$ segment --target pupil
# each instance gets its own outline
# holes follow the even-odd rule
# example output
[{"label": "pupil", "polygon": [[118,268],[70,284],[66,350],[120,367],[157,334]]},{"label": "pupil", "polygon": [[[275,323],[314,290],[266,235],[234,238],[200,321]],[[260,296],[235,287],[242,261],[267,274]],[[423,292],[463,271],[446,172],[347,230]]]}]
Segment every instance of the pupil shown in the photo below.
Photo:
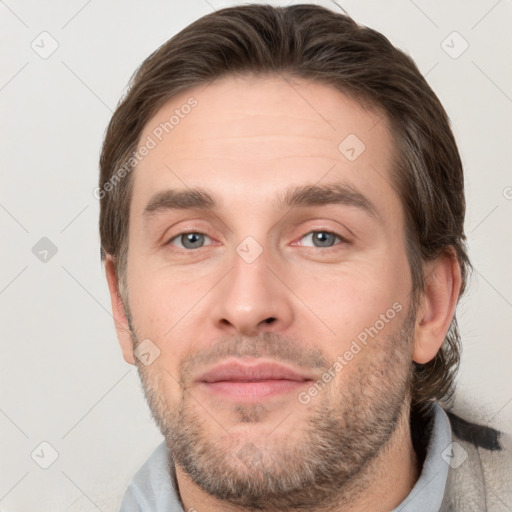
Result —
[{"label": "pupil", "polygon": [[331,235],[327,233],[323,232],[317,232],[317,233],[316,237],[319,242],[321,246],[329,246],[329,238]]},{"label": "pupil", "polygon": [[183,244],[186,248],[187,246],[187,244],[191,244],[192,246],[197,245],[197,242],[200,241],[200,237],[203,236],[196,233],[191,233],[186,235],[185,236],[185,243]]}]

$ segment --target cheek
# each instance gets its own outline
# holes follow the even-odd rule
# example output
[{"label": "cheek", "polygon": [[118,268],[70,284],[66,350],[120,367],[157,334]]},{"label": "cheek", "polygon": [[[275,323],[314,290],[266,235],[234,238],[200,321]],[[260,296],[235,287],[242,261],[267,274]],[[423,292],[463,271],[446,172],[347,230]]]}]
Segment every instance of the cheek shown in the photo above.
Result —
[{"label": "cheek", "polygon": [[[396,324],[395,318],[401,318],[406,311],[408,291],[407,284],[402,267],[396,264],[396,260],[388,256],[364,261],[358,261],[334,270],[334,267],[326,268],[325,272],[303,273],[297,278],[291,288],[297,291],[297,295],[318,320],[303,326],[306,330],[322,333],[322,338],[326,341],[325,349],[330,352],[344,350],[358,335],[377,323],[380,332],[385,333]],[[380,318],[384,314],[384,321]]]},{"label": "cheek", "polygon": [[[168,330],[191,309],[193,303],[198,301],[201,296],[202,289],[200,280],[180,277],[179,272],[162,269],[152,269],[149,265],[139,264],[134,260],[131,270],[132,270],[129,282],[129,297],[133,315],[138,319],[138,324],[152,330]],[[159,337],[164,333],[160,332]]]},{"label": "cheek", "polygon": [[188,352],[196,350],[196,340],[201,339],[200,334],[201,329],[204,324],[204,313],[200,307],[196,307],[209,288],[203,279],[191,280],[179,276],[174,272],[152,271],[146,267],[136,269],[134,264],[133,270],[129,284],[130,306],[138,336],[141,340],[148,338],[157,345],[160,351],[160,361],[170,372],[177,373],[179,363]]}]

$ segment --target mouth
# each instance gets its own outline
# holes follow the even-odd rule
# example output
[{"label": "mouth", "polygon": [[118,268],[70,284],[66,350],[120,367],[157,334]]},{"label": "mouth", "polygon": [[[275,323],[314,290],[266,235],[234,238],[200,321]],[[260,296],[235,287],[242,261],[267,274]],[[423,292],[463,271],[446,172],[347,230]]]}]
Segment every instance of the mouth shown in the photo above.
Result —
[{"label": "mouth", "polygon": [[257,359],[249,360],[231,359],[215,366],[201,375],[197,381],[203,388],[218,396],[239,401],[258,401],[293,392],[313,381],[313,376],[276,362],[263,362]]}]

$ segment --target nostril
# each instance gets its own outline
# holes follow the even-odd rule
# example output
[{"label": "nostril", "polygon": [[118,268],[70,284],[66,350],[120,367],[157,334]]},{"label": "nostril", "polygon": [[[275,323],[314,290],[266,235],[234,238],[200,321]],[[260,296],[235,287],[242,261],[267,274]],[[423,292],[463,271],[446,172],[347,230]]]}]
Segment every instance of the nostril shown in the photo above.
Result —
[{"label": "nostril", "polygon": [[271,318],[267,318],[265,321],[265,323],[269,324],[274,322],[275,320],[275,318],[273,317],[269,317]]}]

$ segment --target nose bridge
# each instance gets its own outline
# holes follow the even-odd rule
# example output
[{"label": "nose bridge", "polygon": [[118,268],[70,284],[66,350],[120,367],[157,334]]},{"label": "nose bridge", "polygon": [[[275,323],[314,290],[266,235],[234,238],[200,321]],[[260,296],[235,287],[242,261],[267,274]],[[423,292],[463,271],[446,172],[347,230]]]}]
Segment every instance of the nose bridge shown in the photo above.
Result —
[{"label": "nose bridge", "polygon": [[275,277],[270,269],[274,259],[269,250],[252,236],[247,236],[236,247],[231,260],[231,269],[222,281],[215,297],[214,316],[213,321],[218,325],[229,325],[241,332],[255,334],[261,327],[270,323],[284,327],[291,321],[292,313],[285,286]]},{"label": "nose bridge", "polygon": [[269,279],[269,271],[267,267],[271,258],[268,250],[264,250],[262,246],[252,237],[246,237],[236,248],[236,254],[233,256],[230,288],[240,300],[244,297],[248,299],[254,300],[260,297],[262,298],[270,292]]}]

